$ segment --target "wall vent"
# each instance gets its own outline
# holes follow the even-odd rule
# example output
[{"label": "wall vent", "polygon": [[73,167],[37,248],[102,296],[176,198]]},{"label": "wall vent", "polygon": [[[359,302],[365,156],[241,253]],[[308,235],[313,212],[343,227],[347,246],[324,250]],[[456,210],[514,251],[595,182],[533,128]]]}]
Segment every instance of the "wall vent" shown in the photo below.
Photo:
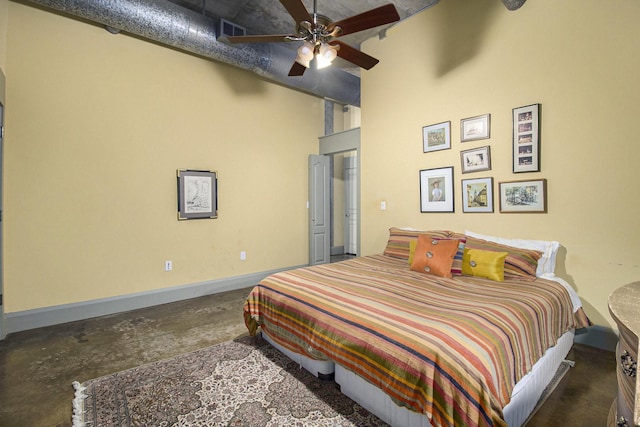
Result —
[{"label": "wall vent", "polygon": [[237,25],[224,19],[221,19],[220,22],[219,37],[226,36],[244,36],[246,32],[244,28]]}]

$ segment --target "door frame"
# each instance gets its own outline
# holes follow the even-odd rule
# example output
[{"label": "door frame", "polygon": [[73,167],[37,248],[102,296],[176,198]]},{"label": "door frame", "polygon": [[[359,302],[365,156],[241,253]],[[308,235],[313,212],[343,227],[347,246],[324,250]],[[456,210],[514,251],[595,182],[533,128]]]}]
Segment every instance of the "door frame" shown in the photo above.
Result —
[{"label": "door frame", "polygon": [[361,145],[360,141],[361,135],[360,127],[329,135],[323,136],[319,138],[319,155],[330,155],[352,151],[356,151],[356,164],[357,164],[355,201],[357,208],[357,256],[361,256],[361,151]]},{"label": "door frame", "polygon": [[[343,218],[343,229],[344,251],[345,254],[353,254],[350,252],[353,228],[349,225],[350,220],[350,216],[347,216],[347,212],[352,205],[355,205],[356,217],[356,225],[355,227],[356,237],[359,236],[357,223],[359,210],[355,197],[359,192],[357,188],[355,188],[357,184],[356,176],[357,172],[357,162],[351,162],[357,156],[344,157],[343,162],[343,170],[344,188],[343,195],[344,199]],[[347,171],[355,169],[355,174],[352,174],[352,178],[348,176]],[[349,162],[349,168],[344,166]]]},{"label": "door frame", "polygon": [[6,327],[4,307],[6,300],[4,293],[4,268],[3,223],[3,215],[4,169],[3,167],[4,163],[4,129],[5,93],[5,77],[1,68],[0,71],[0,300],[0,340],[4,339],[6,335]]}]

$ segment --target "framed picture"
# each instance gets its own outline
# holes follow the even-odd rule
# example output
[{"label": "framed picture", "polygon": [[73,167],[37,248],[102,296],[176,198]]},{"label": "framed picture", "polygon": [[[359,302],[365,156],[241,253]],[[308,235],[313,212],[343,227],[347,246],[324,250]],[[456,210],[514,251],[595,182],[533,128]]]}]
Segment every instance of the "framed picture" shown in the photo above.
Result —
[{"label": "framed picture", "polygon": [[505,213],[547,213],[547,179],[539,179],[537,180],[529,180],[505,182],[499,183],[500,199],[500,212]]},{"label": "framed picture", "polygon": [[466,173],[489,170],[491,169],[490,148],[489,146],[486,146],[473,149],[465,150],[460,152],[461,159],[462,173]]},{"label": "framed picture", "polygon": [[462,181],[463,205],[463,212],[467,213],[480,212],[493,212],[493,178],[489,177],[487,178],[467,179]]},{"label": "framed picture", "polygon": [[488,139],[490,136],[490,113],[482,115],[464,119],[461,120],[461,142],[474,141],[472,140]]},{"label": "framed picture", "polygon": [[423,127],[423,152],[428,152],[442,150],[451,148],[451,121],[445,122]]},{"label": "framed picture", "polygon": [[528,172],[535,172],[540,171],[540,114],[541,108],[540,104],[535,104],[513,109],[513,173]]},{"label": "framed picture", "polygon": [[217,218],[217,171],[188,170],[180,169],[177,170],[178,220],[212,218]]},{"label": "framed picture", "polygon": [[420,170],[420,206],[421,212],[454,212],[453,167],[445,167],[443,168]]}]

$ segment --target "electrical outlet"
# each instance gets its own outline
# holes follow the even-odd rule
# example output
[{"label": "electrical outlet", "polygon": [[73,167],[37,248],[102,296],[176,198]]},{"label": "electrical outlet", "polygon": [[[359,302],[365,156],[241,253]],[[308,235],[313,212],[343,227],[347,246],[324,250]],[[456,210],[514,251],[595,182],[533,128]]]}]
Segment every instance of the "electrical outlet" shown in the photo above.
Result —
[{"label": "electrical outlet", "polygon": [[245,251],[241,251],[240,254],[240,259],[244,261],[245,259],[246,261],[246,253]]},{"label": "electrical outlet", "polygon": [[169,261],[165,261],[165,271],[170,272],[168,271],[172,271],[172,261],[168,260]]}]

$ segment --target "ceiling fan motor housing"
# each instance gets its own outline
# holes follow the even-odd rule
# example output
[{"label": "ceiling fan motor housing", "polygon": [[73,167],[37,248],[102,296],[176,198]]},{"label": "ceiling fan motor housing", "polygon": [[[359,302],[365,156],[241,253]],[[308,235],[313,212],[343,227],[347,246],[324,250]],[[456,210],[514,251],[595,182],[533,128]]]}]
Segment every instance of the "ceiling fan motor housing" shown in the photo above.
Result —
[{"label": "ceiling fan motor housing", "polygon": [[314,16],[315,24],[308,21],[303,21],[299,22],[296,29],[296,33],[300,36],[300,38],[313,44],[327,43],[333,38],[339,36],[342,31],[340,27],[336,26],[329,31],[330,26],[333,22],[331,19],[323,15],[318,14]]}]

